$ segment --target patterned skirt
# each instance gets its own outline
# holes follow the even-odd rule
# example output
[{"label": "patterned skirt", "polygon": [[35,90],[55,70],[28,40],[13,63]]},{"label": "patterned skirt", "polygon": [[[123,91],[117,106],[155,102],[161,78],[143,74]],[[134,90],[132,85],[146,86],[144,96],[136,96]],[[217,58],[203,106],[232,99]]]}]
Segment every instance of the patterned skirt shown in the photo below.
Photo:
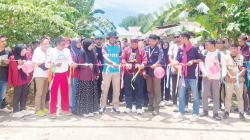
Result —
[{"label": "patterned skirt", "polygon": [[92,81],[86,81],[78,80],[77,87],[76,95],[75,100],[75,111],[74,109],[73,113],[79,115],[92,113],[97,111],[98,109],[98,95],[97,82],[96,80]]}]

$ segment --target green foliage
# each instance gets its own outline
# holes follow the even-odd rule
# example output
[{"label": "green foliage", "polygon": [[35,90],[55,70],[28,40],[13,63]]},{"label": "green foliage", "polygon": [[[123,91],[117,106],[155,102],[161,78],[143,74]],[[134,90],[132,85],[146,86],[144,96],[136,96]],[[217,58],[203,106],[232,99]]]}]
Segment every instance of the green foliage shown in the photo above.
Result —
[{"label": "green foliage", "polygon": [[132,26],[136,26],[138,27],[143,25],[146,21],[150,14],[144,15],[146,14],[138,14],[136,18],[136,16],[131,16],[127,17],[124,19],[123,20],[119,25],[121,27],[123,27],[128,30],[128,27]]}]

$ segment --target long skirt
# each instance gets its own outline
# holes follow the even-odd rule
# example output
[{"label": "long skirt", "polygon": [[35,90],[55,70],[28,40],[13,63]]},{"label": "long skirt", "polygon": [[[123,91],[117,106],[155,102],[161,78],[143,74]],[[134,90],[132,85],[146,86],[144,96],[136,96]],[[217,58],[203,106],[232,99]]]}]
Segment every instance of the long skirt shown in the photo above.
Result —
[{"label": "long skirt", "polygon": [[97,82],[96,80],[92,81],[86,81],[78,80],[77,87],[76,95],[75,100],[75,111],[74,109],[73,113],[79,115],[92,113],[97,111],[98,109],[98,93]]}]

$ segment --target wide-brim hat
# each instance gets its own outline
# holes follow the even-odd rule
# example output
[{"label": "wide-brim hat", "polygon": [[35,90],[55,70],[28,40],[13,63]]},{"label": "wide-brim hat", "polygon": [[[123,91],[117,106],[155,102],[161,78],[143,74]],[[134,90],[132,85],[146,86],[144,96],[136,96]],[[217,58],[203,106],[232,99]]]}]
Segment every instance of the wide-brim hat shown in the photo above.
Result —
[{"label": "wide-brim hat", "polygon": [[118,37],[116,33],[117,32],[112,32],[108,33],[108,35],[107,39],[108,39],[113,36],[117,38],[115,39],[118,39]]}]

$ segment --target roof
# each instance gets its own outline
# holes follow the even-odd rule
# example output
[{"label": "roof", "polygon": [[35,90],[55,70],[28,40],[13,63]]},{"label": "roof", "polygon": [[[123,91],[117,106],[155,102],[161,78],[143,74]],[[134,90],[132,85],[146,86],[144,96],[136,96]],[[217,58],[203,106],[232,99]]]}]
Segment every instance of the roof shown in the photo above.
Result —
[{"label": "roof", "polygon": [[134,34],[128,31],[124,28],[117,26],[116,27],[117,29],[116,30],[118,33],[118,35],[125,35],[134,36]]},{"label": "roof", "polygon": [[142,36],[142,33],[140,31],[141,27],[128,27],[129,32],[133,33],[135,36]]}]

